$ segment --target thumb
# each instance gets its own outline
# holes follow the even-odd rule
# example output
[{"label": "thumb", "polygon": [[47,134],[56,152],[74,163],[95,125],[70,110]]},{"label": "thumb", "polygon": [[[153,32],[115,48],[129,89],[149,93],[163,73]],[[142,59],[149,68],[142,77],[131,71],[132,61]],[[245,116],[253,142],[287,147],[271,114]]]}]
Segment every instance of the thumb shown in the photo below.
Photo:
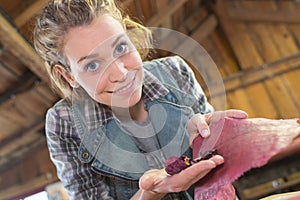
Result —
[{"label": "thumb", "polygon": [[210,134],[209,128],[204,115],[199,114],[195,114],[189,121],[188,124],[188,128],[187,126],[190,135],[189,136],[189,141],[190,145],[191,145],[194,139],[200,135],[204,138],[208,137]]},{"label": "thumb", "polygon": [[150,170],[146,172],[145,172],[143,176],[141,177],[139,181],[139,185],[140,189],[148,191],[153,189],[154,187],[155,182],[155,178],[152,173],[152,171],[157,171],[155,170]]}]

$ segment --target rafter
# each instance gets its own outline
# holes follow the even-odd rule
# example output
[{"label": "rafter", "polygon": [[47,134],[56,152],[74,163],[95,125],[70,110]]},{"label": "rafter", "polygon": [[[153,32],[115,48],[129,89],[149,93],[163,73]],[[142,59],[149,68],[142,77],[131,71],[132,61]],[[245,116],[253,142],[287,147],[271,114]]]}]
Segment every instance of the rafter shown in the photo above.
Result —
[{"label": "rafter", "polygon": [[160,25],[164,20],[172,15],[178,8],[182,7],[183,4],[187,2],[187,0],[174,1],[174,0],[173,1],[172,3],[169,3],[169,5],[160,10],[156,15],[149,20],[149,22],[147,22],[147,26],[151,27],[155,27]]},{"label": "rafter", "polygon": [[20,78],[18,78],[18,82],[17,83],[13,85],[2,94],[0,94],[0,104],[6,101],[11,98],[11,97],[23,92],[25,92],[29,90],[34,86],[36,81],[38,81],[38,78],[29,70],[22,74]]},{"label": "rafter", "polygon": [[[296,70],[299,70],[300,66],[300,53],[296,53],[296,54],[283,58],[277,60],[273,62],[259,66],[243,70],[243,71],[234,74],[223,79],[224,85],[226,89],[226,94],[231,92],[248,86],[268,79],[275,77],[288,72]],[[224,95],[222,92],[218,90],[220,82],[216,82],[209,85],[209,91],[211,96],[215,97],[220,95]],[[206,85],[202,88],[207,92],[208,89]],[[287,66],[283,69],[280,65],[284,64]]]},{"label": "rafter", "polygon": [[30,44],[22,35],[17,29],[8,19],[5,15],[5,14],[1,12],[0,19],[0,34],[1,42],[5,48],[8,48],[16,57],[21,58],[22,58],[21,61],[42,80],[46,82],[50,82],[49,81],[46,70],[45,70],[43,61],[42,60],[37,54],[34,50],[32,46]]},{"label": "rafter", "polygon": [[[45,129],[43,128],[45,123],[43,119],[40,119],[34,124],[26,129],[24,129],[21,133],[15,134],[11,137],[1,142],[0,167],[0,172],[2,172],[8,170],[9,168],[32,155],[33,149],[47,148],[46,147],[46,140],[45,136],[39,131]],[[3,155],[7,155],[5,157],[1,156]]]},{"label": "rafter", "polygon": [[47,0],[40,0],[36,1],[24,11],[21,13],[14,19],[17,26],[20,27],[27,23],[39,10],[41,10],[43,7],[47,2]]},{"label": "rafter", "polygon": [[224,7],[227,11],[229,17],[233,20],[237,20],[253,22],[261,22],[288,23],[300,23],[300,10],[296,8],[292,10],[288,9],[270,10],[263,9],[265,10],[259,9],[263,6],[261,5],[265,2],[253,1],[252,3],[253,7],[251,8],[232,6],[229,2],[225,1],[224,0],[224,5],[225,3],[226,7]]}]

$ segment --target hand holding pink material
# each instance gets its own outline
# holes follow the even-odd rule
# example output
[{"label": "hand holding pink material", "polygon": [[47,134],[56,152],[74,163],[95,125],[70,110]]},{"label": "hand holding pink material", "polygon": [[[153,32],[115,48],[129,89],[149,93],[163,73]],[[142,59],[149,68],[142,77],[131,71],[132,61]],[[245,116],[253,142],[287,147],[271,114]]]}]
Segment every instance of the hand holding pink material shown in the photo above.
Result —
[{"label": "hand holding pink material", "polygon": [[[218,140],[213,148],[216,149],[219,155],[223,156],[225,161],[223,165],[219,166],[205,177],[195,184],[195,200],[205,200],[209,199],[228,200],[235,199],[235,191],[231,183],[241,176],[247,171],[255,167],[259,167],[264,165],[275,155],[280,152],[292,142],[300,133],[300,126],[297,122],[297,119],[274,120],[261,118],[237,119],[226,117],[218,121],[214,122],[209,125],[211,134],[220,134]],[[203,137],[197,137],[193,143],[193,151],[194,159],[198,157],[201,146],[203,141]]]}]

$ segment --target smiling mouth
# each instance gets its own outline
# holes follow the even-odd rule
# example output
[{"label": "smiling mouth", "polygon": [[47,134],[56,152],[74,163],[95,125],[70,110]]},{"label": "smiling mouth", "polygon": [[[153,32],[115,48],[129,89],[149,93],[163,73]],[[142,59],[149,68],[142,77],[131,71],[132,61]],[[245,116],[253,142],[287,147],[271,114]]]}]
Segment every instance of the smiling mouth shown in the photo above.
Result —
[{"label": "smiling mouth", "polygon": [[137,71],[133,71],[128,75],[127,80],[131,80],[125,85],[124,85],[121,87],[111,92],[114,94],[121,95],[122,95],[126,94],[131,91],[131,90],[134,86],[136,82]]},{"label": "smiling mouth", "polygon": [[132,81],[125,86],[121,88],[114,91],[113,93],[117,94],[124,93],[125,92],[133,86],[135,81],[135,77]]}]

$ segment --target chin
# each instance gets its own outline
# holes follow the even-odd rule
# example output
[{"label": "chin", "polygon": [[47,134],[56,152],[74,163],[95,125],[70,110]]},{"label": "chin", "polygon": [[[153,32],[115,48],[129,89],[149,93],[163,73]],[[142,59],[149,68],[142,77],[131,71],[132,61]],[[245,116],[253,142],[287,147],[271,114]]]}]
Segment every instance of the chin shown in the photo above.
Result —
[{"label": "chin", "polygon": [[129,100],[127,104],[125,105],[123,106],[125,107],[129,107],[127,108],[133,107],[141,101],[141,93],[136,94],[136,93],[132,95]]}]

